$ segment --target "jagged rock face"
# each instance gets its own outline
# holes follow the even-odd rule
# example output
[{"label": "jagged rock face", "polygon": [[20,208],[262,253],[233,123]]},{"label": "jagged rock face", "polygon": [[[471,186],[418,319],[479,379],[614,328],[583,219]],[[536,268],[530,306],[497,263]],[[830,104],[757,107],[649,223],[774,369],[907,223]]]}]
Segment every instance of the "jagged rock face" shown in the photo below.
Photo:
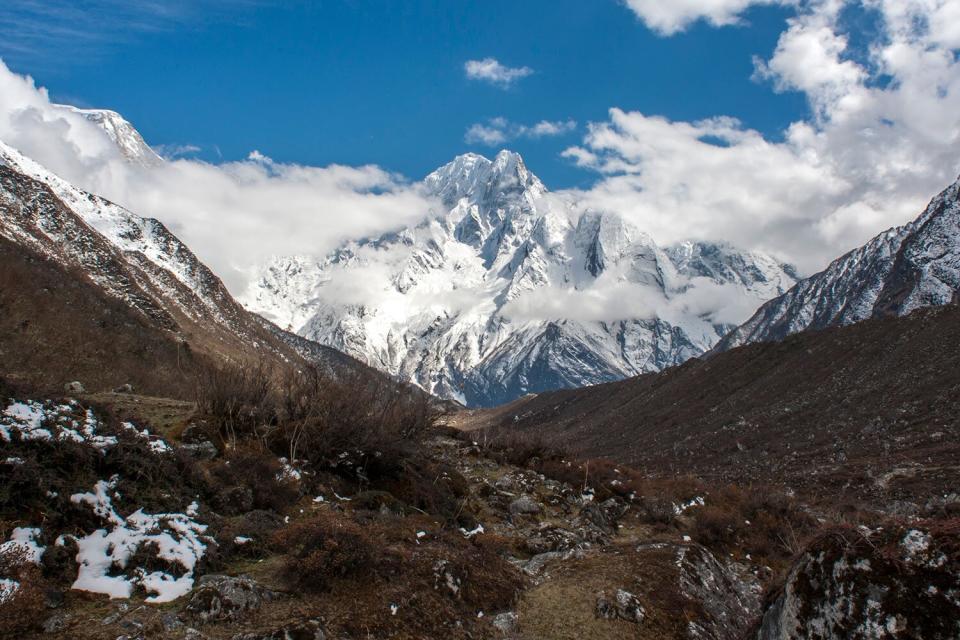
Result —
[{"label": "jagged rock face", "polygon": [[[411,381],[439,396],[481,406],[507,402],[528,393],[610,381],[675,365],[712,347],[732,325],[680,302],[694,284],[728,285],[733,293],[758,303],[784,291],[796,281],[792,270],[763,255],[705,243],[686,243],[665,249],[617,215],[597,213],[574,215],[572,206],[552,195],[516,154],[503,151],[492,161],[474,154],[463,155],[426,178],[421,186],[441,204],[441,212],[418,226],[371,240],[350,243],[326,258],[282,257],[263,267],[251,288],[241,299],[246,307],[304,336],[343,351],[401,379]],[[588,293],[598,287],[624,287],[624,297],[641,296],[650,303],[635,314],[600,310]]]},{"label": "jagged rock face", "polygon": [[960,180],[934,198],[923,213],[910,224],[883,232],[863,246],[840,257],[822,272],[801,281],[783,295],[764,304],[752,318],[725,337],[715,350],[723,350],[749,343],[780,340],[786,336],[804,330],[847,325],[873,317],[902,316],[922,307],[942,305],[955,301],[960,290]]},{"label": "jagged rock face", "polygon": [[893,640],[903,638],[923,638],[929,640],[945,640],[960,637],[960,573],[956,524],[947,522],[929,526],[924,525],[842,531],[825,536],[808,548],[791,570],[780,593],[767,607],[757,636],[758,640],[789,640],[803,638],[847,638],[851,640]]}]

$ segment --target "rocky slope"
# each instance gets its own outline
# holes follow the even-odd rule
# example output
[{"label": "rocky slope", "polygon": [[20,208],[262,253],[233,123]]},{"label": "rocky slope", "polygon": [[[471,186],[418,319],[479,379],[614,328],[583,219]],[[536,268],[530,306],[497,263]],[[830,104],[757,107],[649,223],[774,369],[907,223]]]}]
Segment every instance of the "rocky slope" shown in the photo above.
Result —
[{"label": "rocky slope", "polygon": [[[182,380],[195,357],[211,362],[256,360],[264,357],[281,362],[297,359],[297,352],[282,340],[279,329],[269,326],[237,304],[220,281],[197,257],[158,221],[142,218],[108,201],[74,187],[0,141],[0,256],[5,266],[0,301],[5,310],[2,321],[5,328],[0,346],[4,354],[4,372],[53,386],[77,378],[113,387],[136,379],[162,385],[154,391],[186,393]],[[329,349],[316,346],[317,361],[343,363],[350,359],[324,356]],[[103,365],[108,353],[114,366],[106,370]],[[363,366],[351,360],[351,365],[359,370]]]},{"label": "rocky slope", "polygon": [[766,303],[745,323],[725,337],[714,350],[719,351],[754,342],[778,340],[790,334],[805,330],[847,325],[872,317],[905,315],[921,307],[947,304],[955,300],[960,289],[960,179],[933,199],[923,213],[910,224],[883,232],[862,246],[837,259],[822,272],[801,281],[784,294]]},{"label": "rocky slope", "polygon": [[[932,510],[909,524],[876,520],[869,514],[831,511],[765,487],[758,491],[685,479],[652,482],[636,469],[559,457],[522,441],[484,447],[449,431],[429,430],[403,453],[403,472],[363,471],[349,463],[361,452],[351,448],[330,461],[286,461],[268,450],[232,449],[211,443],[213,416],[195,414],[191,403],[166,403],[163,423],[122,418],[74,399],[44,400],[18,394],[1,385],[0,472],[0,630],[4,637],[65,639],[262,640],[338,638],[573,640],[721,640],[801,638],[809,628],[823,629],[822,638],[952,638],[958,614],[956,568],[960,552],[957,522]],[[149,405],[159,400],[125,395],[128,406]],[[867,525],[836,527],[857,516]]]},{"label": "rocky slope", "polygon": [[246,307],[301,335],[346,352],[405,381],[411,381],[440,396],[472,405],[495,405],[529,393],[614,380],[675,365],[712,347],[731,327],[731,316],[702,301],[704,292],[749,307],[784,291],[796,281],[792,270],[766,256],[717,245],[690,243],[664,249],[616,215],[602,213],[574,214],[571,206],[551,195],[517,154],[503,151],[493,161],[473,154],[462,156],[425,178],[422,187],[440,203],[440,212],[418,226],[372,240],[350,243],[326,258],[282,257],[263,267],[251,289],[240,298]]}]

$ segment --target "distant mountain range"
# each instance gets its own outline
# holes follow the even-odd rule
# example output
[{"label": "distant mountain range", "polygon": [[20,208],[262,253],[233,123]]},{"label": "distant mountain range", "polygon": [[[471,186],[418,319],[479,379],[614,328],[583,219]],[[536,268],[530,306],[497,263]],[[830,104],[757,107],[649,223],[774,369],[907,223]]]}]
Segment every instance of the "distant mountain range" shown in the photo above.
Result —
[{"label": "distant mountain range", "polygon": [[650,237],[615,214],[596,212],[576,215],[570,205],[551,195],[518,155],[504,150],[492,160],[473,154],[463,155],[426,177],[421,187],[441,203],[441,211],[417,226],[369,240],[350,242],[326,257],[284,256],[264,266],[241,301],[246,307],[299,334],[342,351],[403,380],[410,381],[439,396],[474,406],[489,406],[514,400],[524,394],[611,381],[676,365],[713,347],[736,324],[721,315],[716,302],[705,302],[700,295],[711,291],[714,299],[735,300],[747,311],[795,284],[795,271],[770,257],[721,244],[685,243],[661,249]]},{"label": "distant mountain range", "polygon": [[[794,270],[768,256],[719,243],[689,242],[663,247],[615,213],[577,211],[571,203],[550,193],[516,153],[501,151],[493,160],[466,153],[426,177],[419,186],[440,208],[418,225],[375,238],[349,242],[326,257],[283,256],[263,266],[238,305],[215,275],[157,220],[145,219],[75,187],[0,142],[0,170],[3,178],[1,236],[65,268],[79,269],[100,292],[120,301],[163,331],[196,336],[221,357],[236,357],[262,347],[357,368],[357,360],[436,395],[472,406],[505,404],[527,394],[613,381],[674,366],[696,356],[754,342],[776,341],[799,331],[851,324],[872,317],[906,314],[918,308],[951,303],[960,287],[960,180],[938,195],[915,222],[883,233],[840,258],[820,273],[800,281]],[[65,107],[101,126],[127,160],[150,168],[164,162],[117,112]],[[759,305],[755,315],[738,327],[735,323]]]}]

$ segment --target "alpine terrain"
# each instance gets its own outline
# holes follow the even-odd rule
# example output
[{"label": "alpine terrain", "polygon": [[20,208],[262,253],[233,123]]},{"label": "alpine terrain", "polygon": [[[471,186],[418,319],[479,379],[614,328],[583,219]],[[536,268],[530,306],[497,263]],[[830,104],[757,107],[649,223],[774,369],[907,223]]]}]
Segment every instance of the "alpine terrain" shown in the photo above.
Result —
[{"label": "alpine terrain", "polygon": [[[60,387],[65,380],[80,379],[104,388],[130,384],[149,391],[192,395],[187,374],[200,364],[213,365],[226,361],[295,360],[302,356],[327,368],[367,369],[363,365],[337,352],[288,334],[237,305],[219,278],[157,220],[142,218],[104,199],[80,190],[0,141],[0,259],[4,265],[0,301],[3,312],[0,348],[8,360],[7,373],[42,386]],[[102,359],[109,358],[113,366],[104,369]],[[138,155],[130,160],[138,162],[150,156]]]},{"label": "alpine terrain", "polygon": [[[796,282],[793,269],[768,256],[719,244],[689,242],[663,248],[616,214],[599,212],[576,213],[573,205],[550,193],[516,153],[502,150],[492,161],[476,154],[463,155],[426,177],[421,187],[437,201],[440,212],[414,227],[373,239],[348,243],[325,258],[281,257],[264,266],[240,301],[249,309],[303,336],[345,352],[404,381],[413,382],[435,395],[473,406],[489,406],[514,400],[524,394],[615,380],[676,365],[709,349],[758,303],[783,293]],[[724,310],[709,298],[744,311]],[[614,299],[614,309],[600,301]]]},{"label": "alpine terrain", "polygon": [[932,200],[924,212],[909,224],[883,232],[863,246],[853,250],[833,262],[823,271],[799,282],[787,292],[763,305],[749,320],[727,336],[715,347],[718,351],[753,342],[779,340],[790,334],[805,330],[847,325],[870,318],[906,315],[921,307],[943,305],[956,301],[960,287],[960,178]]}]

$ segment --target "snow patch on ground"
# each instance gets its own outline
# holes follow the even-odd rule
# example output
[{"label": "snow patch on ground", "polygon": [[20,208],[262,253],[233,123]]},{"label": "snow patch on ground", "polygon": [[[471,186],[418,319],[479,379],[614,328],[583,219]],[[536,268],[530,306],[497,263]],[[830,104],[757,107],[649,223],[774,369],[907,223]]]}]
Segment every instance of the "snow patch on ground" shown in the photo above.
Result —
[{"label": "snow patch on ground", "polygon": [[15,434],[25,441],[38,440],[63,442],[68,441],[86,444],[104,452],[117,444],[117,437],[102,435],[97,432],[102,425],[92,410],[87,409],[78,417],[78,406],[72,401],[62,405],[48,400],[43,402],[35,401],[20,402],[12,401],[0,414],[0,438],[6,442],[11,442]]},{"label": "snow patch on ground", "polygon": [[[110,494],[118,482],[116,476],[109,481],[99,480],[91,492],[71,495],[71,501],[75,504],[88,506],[109,526],[80,537],[74,537],[78,547],[77,561],[79,565],[78,577],[71,588],[90,592],[106,594],[113,598],[128,598],[136,586],[142,587],[149,595],[146,602],[159,603],[171,601],[188,593],[193,587],[194,568],[206,552],[206,545],[211,539],[202,535],[208,527],[194,521],[189,515],[180,513],[148,514],[139,509],[125,518],[114,509]],[[157,570],[150,572],[138,567],[127,567],[137,550],[147,549],[154,553],[156,558],[166,561],[177,573]],[[63,537],[57,542],[63,544]]]},{"label": "snow patch on ground", "polygon": [[45,551],[45,547],[39,545],[36,541],[42,531],[38,528],[18,527],[13,530],[10,540],[0,545],[0,554],[11,552],[22,552],[26,561],[39,565],[41,559]]}]

